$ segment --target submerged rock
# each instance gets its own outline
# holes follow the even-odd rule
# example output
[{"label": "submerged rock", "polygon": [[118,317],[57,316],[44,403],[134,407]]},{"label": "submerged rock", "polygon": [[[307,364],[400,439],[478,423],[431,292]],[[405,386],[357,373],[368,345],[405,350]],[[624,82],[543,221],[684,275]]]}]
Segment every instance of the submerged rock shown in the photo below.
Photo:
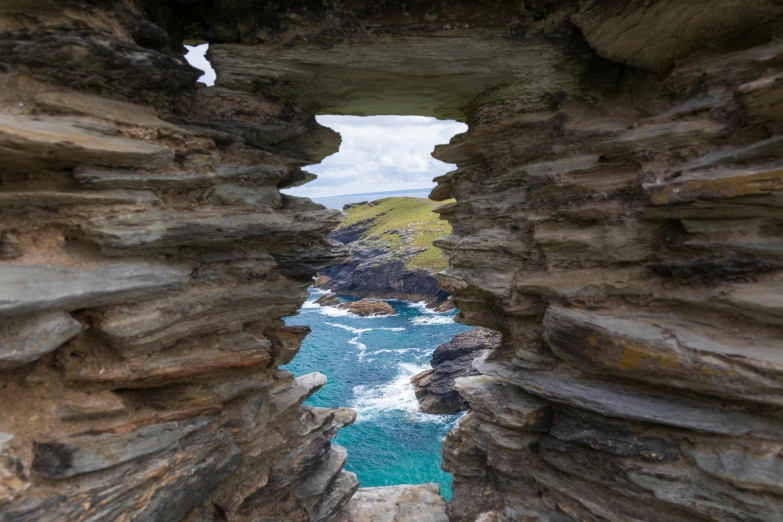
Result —
[{"label": "submerged rock", "polygon": [[501,335],[495,331],[480,327],[457,335],[452,340],[437,347],[433,354],[431,362],[432,369],[421,372],[411,379],[415,389],[415,393],[423,412],[431,414],[442,414],[455,413],[468,409],[468,403],[455,388],[455,379],[479,374],[473,366],[473,360],[486,354],[500,345]]},{"label": "submerged rock", "polygon": [[391,305],[385,302],[366,299],[363,299],[358,301],[345,303],[339,305],[339,308],[347,310],[352,313],[364,317],[370,316],[391,315],[396,315],[396,312]]},{"label": "submerged rock", "polygon": [[335,294],[327,293],[318,298],[315,303],[321,306],[339,306],[340,304],[339,298]]}]

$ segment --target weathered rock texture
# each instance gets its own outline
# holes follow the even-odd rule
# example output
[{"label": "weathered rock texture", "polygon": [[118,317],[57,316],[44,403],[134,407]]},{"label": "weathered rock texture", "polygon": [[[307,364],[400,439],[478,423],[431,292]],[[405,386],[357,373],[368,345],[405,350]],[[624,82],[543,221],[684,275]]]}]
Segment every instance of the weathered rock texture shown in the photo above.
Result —
[{"label": "weathered rock texture", "polygon": [[359,487],[355,476],[343,470],[347,452],[329,444],[338,429],[354,421],[353,410],[304,407],[301,403],[325,384],[326,377],[318,373],[296,377],[277,367],[292,360],[309,329],[285,326],[280,318],[296,313],[307,295],[306,288],[316,271],[347,260],[346,250],[326,237],[341,215],[305,200],[282,195],[279,190],[307,178],[297,167],[314,157],[308,147],[276,146],[316,126],[310,117],[296,115],[275,101],[195,88],[199,72],[186,65],[176,40],[144,18],[143,11],[131,2],[61,2],[34,0],[0,4],[0,415],[0,520],[7,522],[119,521],[236,521],[329,520]]},{"label": "weathered rock texture", "polygon": [[428,483],[429,484],[391,486],[360,489],[337,516],[334,522],[448,522],[448,517],[446,511],[446,503],[440,495],[440,488],[438,484]]},{"label": "weathered rock texture", "polygon": [[315,303],[321,306],[329,306],[347,310],[352,313],[364,317],[386,315],[394,315],[397,313],[390,304],[382,301],[367,299],[363,299],[356,301],[352,301],[341,303],[337,295],[328,292],[316,300]]},{"label": "weathered rock texture", "polygon": [[[279,318],[297,311],[313,273],[345,260],[345,251],[325,237],[339,217],[309,202],[279,195],[278,190],[310,179],[296,168],[335,152],[338,138],[314,122],[313,113],[412,114],[464,119],[471,129],[435,153],[458,168],[440,179],[432,199],[457,201],[440,208],[454,232],[437,243],[449,255],[450,269],[439,279],[461,310],[460,321],[501,331],[504,343],[456,387],[472,408],[444,442],[444,466],[455,475],[451,520],[780,521],[783,510],[782,315],[781,204],[783,145],[783,6],[777,1],[610,0],[379,2],[300,0],[283,4],[252,0],[139,3],[35,0],[0,5],[0,90],[2,329],[0,520],[326,520],[357,488],[328,439],[353,417],[348,411],[301,408],[301,401],[325,382],[319,374],[297,378],[275,369],[295,355],[304,330],[283,328]],[[219,81],[215,89],[194,89],[195,71],[183,64],[178,37],[207,38]]]},{"label": "weathered rock texture", "polygon": [[352,313],[363,317],[387,315],[395,315],[396,313],[392,306],[385,302],[366,299],[362,299],[362,300],[344,303],[339,305],[338,308],[345,309]]},{"label": "weathered rock texture", "polygon": [[468,409],[468,403],[455,388],[455,379],[479,374],[473,363],[475,359],[486,356],[493,350],[500,346],[502,337],[499,333],[486,328],[479,327],[472,330],[458,334],[448,342],[436,347],[430,362],[432,368],[415,375],[411,380],[415,388],[415,393],[423,412],[433,414],[455,413]]}]

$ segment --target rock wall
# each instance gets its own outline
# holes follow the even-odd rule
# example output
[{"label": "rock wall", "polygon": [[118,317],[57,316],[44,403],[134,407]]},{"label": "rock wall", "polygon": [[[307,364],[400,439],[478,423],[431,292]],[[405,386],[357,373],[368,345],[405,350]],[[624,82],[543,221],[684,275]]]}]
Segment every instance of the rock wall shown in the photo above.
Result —
[{"label": "rock wall", "polygon": [[[345,260],[345,251],[325,237],[339,217],[304,200],[281,196],[278,189],[309,179],[297,168],[335,151],[338,138],[314,122],[312,114],[412,114],[464,119],[471,129],[435,153],[458,168],[439,179],[431,198],[457,201],[440,209],[454,233],[437,244],[449,255],[450,267],[439,279],[461,309],[460,321],[501,331],[504,343],[456,386],[472,410],[444,441],[444,465],[455,476],[451,520],[779,521],[783,506],[781,382],[781,250],[783,7],[776,1],[597,0],[388,2],[254,1],[79,2],[5,2],[0,9],[0,102],[2,299],[0,520],[245,520],[328,519],[355,490],[355,478],[341,471],[346,454],[328,443],[335,430],[353,419],[351,412],[300,407],[301,401],[325,382],[319,374],[297,378],[276,369],[294,355],[305,330],[283,328],[279,318],[297,311],[312,273]],[[183,64],[176,37],[208,38],[219,84],[214,90],[193,88],[196,72]]]},{"label": "rock wall", "polygon": [[451,414],[466,410],[470,406],[455,388],[455,379],[478,375],[474,362],[477,358],[484,358],[501,345],[502,337],[499,332],[485,328],[479,327],[456,335],[449,341],[438,346],[434,351],[430,361],[431,369],[425,370],[411,378],[417,399],[423,412],[433,414]]},{"label": "rock wall", "polygon": [[472,408],[443,442],[444,467],[455,475],[451,520],[472,521],[482,514],[494,520],[780,521],[783,510],[783,418],[779,394],[783,380],[781,236],[783,40],[780,3],[768,2],[709,2],[584,2],[558,10],[531,26],[528,37],[562,14],[603,61],[571,63],[572,84],[555,90],[522,84],[506,87],[503,98],[473,110],[468,133],[437,149],[437,158],[460,166],[439,180],[433,198],[458,200],[440,210],[455,232],[438,243],[450,258],[450,268],[440,279],[461,311],[460,321],[503,331],[505,344],[476,367],[484,375],[457,379],[457,388]]},{"label": "rock wall", "polygon": [[7,522],[120,521],[232,521],[329,520],[359,487],[354,474],[343,471],[347,452],[329,443],[338,429],[354,421],[353,410],[303,407],[302,402],[327,382],[321,373],[296,377],[278,367],[292,360],[309,328],[284,326],[280,318],[297,313],[312,275],[324,267],[347,260],[346,250],[326,238],[341,216],[307,200],[281,195],[279,189],[306,179],[298,165],[317,158],[294,143],[297,136],[316,126],[311,117],[291,114],[277,102],[196,88],[199,73],[182,60],[182,46],[145,18],[132,2],[55,2],[36,0],[0,4],[0,399],[0,520]]}]

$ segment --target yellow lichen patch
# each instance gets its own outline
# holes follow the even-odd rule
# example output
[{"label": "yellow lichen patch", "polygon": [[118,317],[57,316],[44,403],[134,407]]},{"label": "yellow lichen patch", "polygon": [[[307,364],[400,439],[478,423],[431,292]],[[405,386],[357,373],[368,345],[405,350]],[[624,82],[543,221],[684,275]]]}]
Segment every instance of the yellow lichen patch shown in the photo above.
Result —
[{"label": "yellow lichen patch", "polygon": [[656,205],[663,205],[701,197],[722,198],[731,198],[763,194],[783,189],[783,169],[776,168],[760,172],[748,173],[715,179],[697,179],[673,185],[655,188],[651,189],[650,198],[651,202]]},{"label": "yellow lichen patch", "polygon": [[673,368],[680,365],[680,361],[677,355],[673,353],[666,353],[658,351],[653,351],[647,346],[629,341],[625,340],[621,342],[623,349],[621,360],[617,362],[616,367],[621,370],[636,370],[640,369],[644,366],[645,369],[657,369],[664,370]]}]

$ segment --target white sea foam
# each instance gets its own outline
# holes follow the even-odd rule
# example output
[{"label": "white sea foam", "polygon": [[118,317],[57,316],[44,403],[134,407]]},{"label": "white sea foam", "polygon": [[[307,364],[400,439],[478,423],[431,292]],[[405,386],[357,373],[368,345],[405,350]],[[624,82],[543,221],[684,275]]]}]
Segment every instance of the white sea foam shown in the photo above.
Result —
[{"label": "white sea foam", "polygon": [[372,331],[372,328],[366,328],[362,329],[353,327],[347,325],[336,323],[325,323],[331,326],[343,329],[355,334],[361,334],[365,332]]},{"label": "white sea foam", "polygon": [[428,422],[443,423],[450,422],[451,419],[444,419],[443,416],[425,414],[420,411],[419,404],[415,396],[414,388],[410,380],[415,374],[430,368],[429,365],[419,365],[411,363],[398,363],[399,373],[392,381],[382,385],[374,386],[361,385],[354,387],[354,399],[351,406],[357,410],[357,422],[368,421],[382,415],[397,412],[403,412],[409,422]]},{"label": "white sea foam", "polygon": [[409,308],[417,309],[420,313],[432,315],[439,315],[448,313],[450,311],[439,312],[427,307],[426,301],[420,301],[416,302],[406,302]]},{"label": "white sea foam", "polygon": [[319,314],[329,317],[340,317],[355,316],[347,310],[331,306],[322,306]]},{"label": "white sea foam", "polygon": [[308,290],[309,290],[311,294],[321,295],[322,294],[328,294],[332,293],[332,291],[328,289],[322,289],[315,287],[309,287]]},{"label": "white sea foam", "polygon": [[408,348],[404,349],[383,349],[375,351],[368,353],[371,355],[375,355],[385,353],[393,353],[404,354],[410,351],[417,350],[414,348]]},{"label": "white sea foam", "polygon": [[454,322],[454,318],[450,316],[432,316],[428,317],[420,317],[412,319],[412,323],[416,325],[439,325],[450,324]]},{"label": "white sea foam", "polygon": [[355,328],[350,326],[337,323],[326,323],[328,325],[346,330],[356,335],[355,337],[348,341],[348,343],[354,346],[359,350],[358,357],[359,360],[362,361],[366,355],[367,346],[359,341],[363,333],[368,332],[374,330],[371,328],[367,328],[363,329]]}]

